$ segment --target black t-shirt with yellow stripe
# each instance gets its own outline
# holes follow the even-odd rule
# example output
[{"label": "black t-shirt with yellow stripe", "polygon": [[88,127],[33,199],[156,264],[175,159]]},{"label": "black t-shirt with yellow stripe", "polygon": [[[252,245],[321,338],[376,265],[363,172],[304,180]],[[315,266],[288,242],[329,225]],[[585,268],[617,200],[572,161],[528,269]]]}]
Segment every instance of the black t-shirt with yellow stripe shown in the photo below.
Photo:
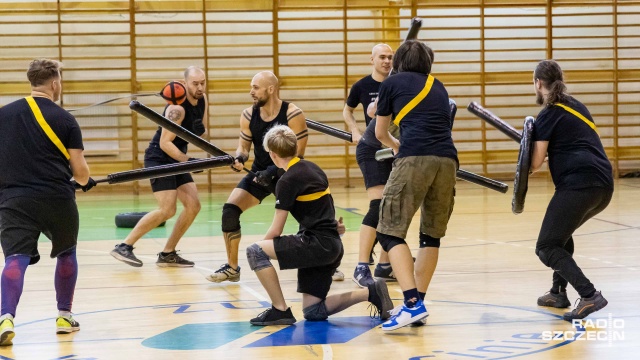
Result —
[{"label": "black t-shirt with yellow stripe", "polygon": [[334,204],[330,192],[328,178],[322,169],[313,163],[296,157],[290,162],[287,170],[277,183],[275,195],[276,199],[276,209],[289,211],[300,225],[300,231],[308,231],[321,235],[328,235],[338,237]]},{"label": "black t-shirt with yellow stripe", "polygon": [[[0,201],[19,196],[54,198],[75,198],[75,191],[70,181],[72,173],[67,159],[46,134],[37,121],[30,107],[25,99],[20,99],[0,108],[0,155]],[[50,100],[42,97],[34,97],[35,101],[46,122],[66,149],[83,149],[82,135],[78,123],[72,115]]]},{"label": "black t-shirt with yellow stripe", "polygon": [[607,157],[601,141],[597,132],[597,128],[586,106],[571,96],[567,103],[549,105],[540,112],[534,123],[532,141],[548,141],[549,169],[556,188],[560,190],[593,187],[613,188],[612,166]]},{"label": "black t-shirt with yellow stripe", "polygon": [[451,127],[449,97],[444,85],[432,76],[413,72],[402,72],[389,77],[383,81],[380,88],[377,109],[377,115],[384,116],[392,116],[393,121],[399,126],[401,142],[399,152],[396,157],[419,156],[425,156],[430,155],[451,158],[457,160],[457,152],[451,136]]}]

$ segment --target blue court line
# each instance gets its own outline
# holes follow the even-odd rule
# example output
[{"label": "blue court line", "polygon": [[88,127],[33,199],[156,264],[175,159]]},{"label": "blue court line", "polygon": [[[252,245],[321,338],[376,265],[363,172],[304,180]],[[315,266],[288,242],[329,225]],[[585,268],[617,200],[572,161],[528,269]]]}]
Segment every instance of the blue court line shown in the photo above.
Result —
[{"label": "blue court line", "polygon": [[380,325],[382,321],[372,319],[369,317],[361,316],[359,317],[338,317],[330,318],[325,321],[308,321],[304,320],[286,328],[282,329],[248,345],[243,348],[286,346],[333,344],[340,344],[348,342],[354,338],[363,334]]}]

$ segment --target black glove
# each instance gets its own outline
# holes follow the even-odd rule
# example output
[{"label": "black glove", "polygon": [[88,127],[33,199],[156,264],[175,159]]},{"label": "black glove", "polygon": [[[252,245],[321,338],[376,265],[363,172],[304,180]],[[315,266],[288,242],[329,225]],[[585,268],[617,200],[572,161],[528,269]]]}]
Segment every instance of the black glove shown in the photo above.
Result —
[{"label": "black glove", "polygon": [[202,119],[195,119],[193,122],[193,129],[195,134],[199,136],[203,135],[206,131],[204,124]]},{"label": "black glove", "polygon": [[81,185],[74,180],[72,181],[72,185],[73,185],[75,189],[82,189],[83,192],[87,192],[88,191],[92,188],[97,185],[97,184],[94,179],[93,180],[90,176],[86,185]]},{"label": "black glove", "polygon": [[[201,160],[197,158],[189,158],[188,160],[189,162],[192,161]],[[198,171],[194,171],[191,173],[201,173],[205,170],[196,170]]]},{"label": "black glove", "polygon": [[259,185],[264,187],[268,189],[272,192],[276,191],[275,190],[275,183],[273,180],[277,177],[278,173],[278,169],[276,165],[271,165],[264,170],[256,172],[255,182]]},{"label": "black glove", "polygon": [[[235,157],[235,160],[239,162],[244,165],[245,161],[249,159],[248,158],[242,155],[238,155],[240,156]],[[243,170],[239,170],[234,167],[233,164],[230,166],[233,171],[237,172],[241,172]],[[234,163],[235,165],[235,162]]]}]

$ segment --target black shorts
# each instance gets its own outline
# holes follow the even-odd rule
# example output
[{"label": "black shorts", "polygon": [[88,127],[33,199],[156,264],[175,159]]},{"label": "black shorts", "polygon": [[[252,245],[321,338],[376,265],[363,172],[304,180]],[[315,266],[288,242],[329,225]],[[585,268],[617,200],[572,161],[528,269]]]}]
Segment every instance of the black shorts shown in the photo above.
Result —
[{"label": "black shorts", "polygon": [[382,161],[377,161],[375,158],[375,153],[381,148],[376,148],[361,142],[356,146],[356,159],[364,178],[365,188],[367,188],[386,184],[392,170],[393,158]]},{"label": "black shorts", "polygon": [[[152,191],[155,192],[170,190],[175,190],[182,185],[188,183],[195,182],[194,181],[190,173],[184,173],[186,174],[175,175],[151,179],[150,180]],[[145,158],[144,163],[145,168],[156,166],[166,165],[169,163],[157,161]]]},{"label": "black shorts", "polygon": [[290,269],[298,269],[298,283],[297,292],[304,293],[323,299],[327,297],[332,281],[332,276],[335,270],[339,265],[344,253],[342,242],[338,236],[319,236],[306,231],[300,234],[283,236],[274,238],[274,247],[279,264],[281,270]]},{"label": "black shorts", "polygon": [[254,175],[248,174],[242,178],[236,187],[244,190],[248,192],[257,199],[261,202],[268,196],[272,193],[270,190],[254,182]]},{"label": "black shorts", "polygon": [[60,254],[76,246],[79,227],[79,217],[75,199],[44,199],[25,197],[15,197],[3,201],[0,205],[0,241],[5,258],[15,255],[25,255],[31,257],[30,265],[38,262],[40,257],[37,247],[39,237],[42,232],[52,243],[51,258],[56,257]]}]

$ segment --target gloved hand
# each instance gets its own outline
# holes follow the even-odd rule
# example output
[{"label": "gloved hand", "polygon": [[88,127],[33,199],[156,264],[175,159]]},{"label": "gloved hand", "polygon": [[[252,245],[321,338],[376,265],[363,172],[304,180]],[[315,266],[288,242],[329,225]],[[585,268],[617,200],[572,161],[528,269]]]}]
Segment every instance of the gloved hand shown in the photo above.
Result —
[{"label": "gloved hand", "polygon": [[271,192],[275,192],[275,188],[277,181],[277,177],[279,180],[278,173],[278,167],[274,165],[271,165],[264,170],[256,172],[256,176],[254,180],[257,184],[266,188]]},{"label": "gloved hand", "polygon": [[203,135],[206,131],[205,127],[203,123],[203,119],[195,119],[193,122],[193,129],[195,134],[199,136]]},{"label": "gloved hand", "polygon": [[97,185],[97,184],[94,179],[93,179],[90,177],[86,185],[81,185],[74,180],[72,181],[72,185],[73,185],[75,189],[82,189],[83,192],[87,192],[88,191],[92,188]]},{"label": "gloved hand", "polygon": [[243,165],[244,166],[245,161],[249,159],[248,158],[242,155],[238,155],[240,156],[235,157],[235,163],[230,166],[233,171],[237,172],[241,172],[242,170],[235,167],[235,164],[238,163]]}]

